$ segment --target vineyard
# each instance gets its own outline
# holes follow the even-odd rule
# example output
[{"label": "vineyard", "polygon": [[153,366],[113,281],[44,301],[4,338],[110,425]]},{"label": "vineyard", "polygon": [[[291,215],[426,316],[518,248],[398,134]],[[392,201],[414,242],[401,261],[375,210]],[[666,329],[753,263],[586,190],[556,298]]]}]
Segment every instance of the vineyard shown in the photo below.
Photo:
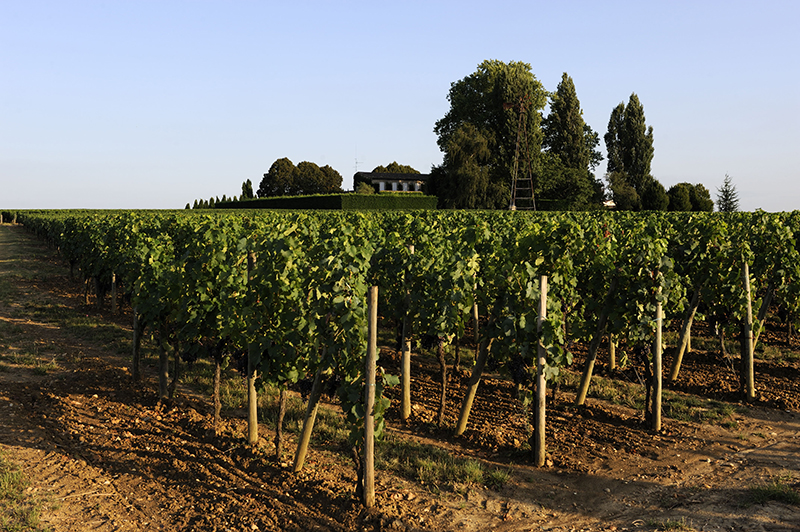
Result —
[{"label": "vineyard", "polygon": [[[266,389],[279,390],[283,405],[290,390],[300,390],[309,398],[291,470],[303,471],[323,391],[334,397],[342,412],[353,452],[356,496],[367,507],[375,505],[371,443],[385,437],[387,423],[401,431],[423,419],[436,435],[446,432],[476,448],[513,450],[515,458],[534,466],[582,468],[557,454],[564,441],[553,442],[555,427],[584,411],[586,401],[608,377],[621,376],[644,386],[639,432],[677,438],[662,419],[675,414],[664,402],[664,387],[695,393],[691,371],[706,371],[700,386],[724,373],[734,376],[733,384],[716,392],[718,399],[798,410],[798,398],[760,385],[754,353],[770,342],[790,342],[800,314],[800,213],[677,214],[470,212],[371,213],[193,212],[127,211],[123,212],[25,211],[1,213],[6,221],[14,218],[57,252],[97,304],[132,309],[133,380],[141,379],[140,342],[147,335],[158,348],[158,399],[171,402],[182,366],[208,359],[214,367],[214,428],[222,424],[219,394],[226,365],[236,366],[246,379],[248,391],[247,442],[258,441],[257,396]],[[486,427],[502,423],[490,417],[493,406],[480,404],[482,386],[511,401],[521,429],[511,434],[486,434]],[[699,332],[718,347],[720,357],[698,361],[691,347]],[[562,388],[574,389],[571,407],[548,412],[547,402]],[[580,438],[586,446],[622,444],[586,433]],[[381,350],[376,363],[366,362],[378,353],[377,336],[390,348]],[[431,353],[424,364],[414,360],[422,352]],[[280,417],[275,446],[282,445]],[[599,360],[603,376],[594,375]]]}]

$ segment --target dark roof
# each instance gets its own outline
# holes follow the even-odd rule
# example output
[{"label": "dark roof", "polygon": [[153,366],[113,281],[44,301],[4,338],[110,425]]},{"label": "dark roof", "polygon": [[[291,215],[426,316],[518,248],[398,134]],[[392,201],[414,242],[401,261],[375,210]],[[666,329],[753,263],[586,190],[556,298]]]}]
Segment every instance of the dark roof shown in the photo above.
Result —
[{"label": "dark roof", "polygon": [[393,181],[391,180],[400,181],[427,181],[429,174],[399,173],[384,173],[362,172],[358,172],[355,174],[363,179],[373,181],[378,180]]}]

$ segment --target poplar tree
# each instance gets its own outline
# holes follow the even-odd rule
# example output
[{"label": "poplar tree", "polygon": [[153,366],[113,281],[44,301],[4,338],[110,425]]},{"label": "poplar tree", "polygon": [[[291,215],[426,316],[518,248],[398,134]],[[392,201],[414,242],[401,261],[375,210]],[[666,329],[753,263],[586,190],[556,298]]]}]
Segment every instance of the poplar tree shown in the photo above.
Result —
[{"label": "poplar tree", "polygon": [[630,195],[628,187],[632,188],[641,199],[641,206],[662,206],[666,194],[662,194],[663,186],[659,187],[652,182],[656,179],[650,175],[652,158],[654,154],[653,141],[653,128],[646,125],[643,106],[636,94],[632,92],[627,105],[621,103],[613,109],[604,139],[607,148],[608,160],[607,172],[609,176],[613,175],[614,179],[609,179],[615,198],[619,194],[615,188],[621,188],[625,185],[625,197]]}]

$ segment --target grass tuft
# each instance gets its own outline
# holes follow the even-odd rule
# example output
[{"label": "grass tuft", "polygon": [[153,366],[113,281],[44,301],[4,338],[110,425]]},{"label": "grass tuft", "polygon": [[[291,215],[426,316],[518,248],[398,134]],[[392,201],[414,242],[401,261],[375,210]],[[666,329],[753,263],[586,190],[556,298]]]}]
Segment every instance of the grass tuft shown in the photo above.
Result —
[{"label": "grass tuft", "polygon": [[20,469],[0,453],[0,530],[7,532],[43,532],[51,530],[40,523],[41,503],[25,494],[27,483]]},{"label": "grass tuft", "polygon": [[750,499],[753,504],[763,504],[772,501],[779,502],[796,506],[800,506],[800,494],[794,486],[788,484],[789,477],[779,477],[764,485],[752,487],[750,490]]}]

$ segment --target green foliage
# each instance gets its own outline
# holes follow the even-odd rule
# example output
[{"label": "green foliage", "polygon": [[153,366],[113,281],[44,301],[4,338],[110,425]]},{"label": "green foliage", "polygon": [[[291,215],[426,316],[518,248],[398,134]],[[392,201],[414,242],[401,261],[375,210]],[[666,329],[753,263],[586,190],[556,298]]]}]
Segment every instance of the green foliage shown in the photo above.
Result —
[{"label": "green foliage", "polygon": [[713,202],[710,198],[709,191],[701,184],[679,183],[672,186],[667,193],[669,197],[669,205],[668,210],[673,211],[691,211],[700,212],[704,211],[709,212],[713,211]]},{"label": "green foliage", "polygon": [[306,161],[301,162],[296,166],[287,158],[282,158],[275,161],[263,178],[259,186],[258,193],[258,198],[334,193],[341,191],[342,177],[337,171],[327,165],[321,168],[314,163]]},{"label": "green foliage", "polygon": [[686,183],[680,183],[670,187],[668,192],[669,200],[669,205],[668,209],[671,211],[692,211],[692,206],[690,196],[689,185]]},{"label": "green foliage", "polygon": [[[635,206],[647,210],[664,210],[666,205],[662,208],[653,208],[664,203],[660,190],[655,190],[652,183],[655,179],[650,174],[651,162],[654,154],[653,141],[653,128],[646,126],[643,106],[635,93],[630,96],[628,104],[621,103],[613,109],[609,120],[607,132],[604,137],[608,156],[607,175],[618,210],[638,210]],[[630,191],[629,187],[640,197],[638,203]]]},{"label": "green foliage", "polygon": [[591,202],[599,203],[601,197],[596,193],[595,180],[592,171],[603,158],[596,148],[599,143],[599,136],[583,119],[580,105],[572,79],[564,73],[555,93],[551,94],[550,113],[542,122],[543,140],[543,147],[546,151],[537,189],[537,204],[542,199],[559,199],[570,208],[583,208]]},{"label": "green foliage", "polygon": [[386,166],[378,166],[371,171],[374,173],[386,173],[409,174],[420,174],[420,172],[412,167],[407,165],[401,165],[394,161]]},{"label": "green foliage", "polygon": [[669,197],[663,185],[651,176],[646,176],[644,184],[642,187],[641,197],[642,209],[650,211],[663,211],[667,210],[669,203]]},{"label": "green foliage", "polygon": [[367,183],[363,182],[359,182],[354,188],[354,194],[374,194],[375,190],[373,186]]},{"label": "green foliage", "polygon": [[252,181],[248,178],[242,185],[242,193],[240,199],[243,200],[253,199],[255,197],[253,189]]},{"label": "green foliage", "polygon": [[[522,62],[504,62],[496,60],[487,60],[482,62],[474,73],[452,84],[448,96],[450,109],[443,118],[436,122],[434,130],[438,137],[437,143],[445,155],[441,170],[450,186],[435,186],[438,195],[443,206],[463,204],[465,199],[451,196],[459,187],[451,185],[465,176],[472,181],[467,185],[477,188],[479,199],[475,201],[474,208],[506,209],[509,204],[512,172],[514,163],[520,108],[524,109],[525,128],[527,132],[527,152],[532,154],[534,171],[538,170],[538,156],[542,144],[541,111],[546,104],[547,93],[532,73],[530,65]],[[464,164],[466,157],[476,159],[474,163]],[[461,150],[463,154],[455,154],[454,150]]]}]

